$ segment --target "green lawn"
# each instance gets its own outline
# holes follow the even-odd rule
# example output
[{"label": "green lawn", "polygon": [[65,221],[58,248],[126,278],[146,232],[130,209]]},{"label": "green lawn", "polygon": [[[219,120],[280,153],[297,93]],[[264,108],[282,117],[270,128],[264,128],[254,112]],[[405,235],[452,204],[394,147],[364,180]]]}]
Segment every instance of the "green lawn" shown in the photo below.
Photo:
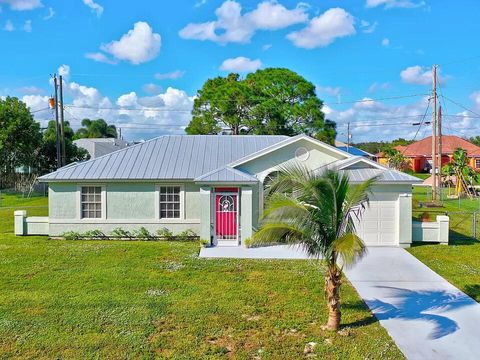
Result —
[{"label": "green lawn", "polygon": [[[414,187],[413,193],[414,205],[414,216],[418,217],[424,210],[432,214],[432,221],[439,212],[448,212],[450,219],[450,245],[420,245],[412,247],[409,251],[433,270],[445,278],[480,303],[480,242],[473,238],[473,211],[479,211],[480,199],[443,200],[443,207],[437,208],[419,208],[419,203],[430,199],[427,188],[419,187]],[[478,234],[480,234],[480,224],[477,222]]]},{"label": "green lawn", "polygon": [[[196,358],[294,359],[303,357],[304,345],[311,341],[318,343],[315,352],[320,359],[396,359],[404,358],[384,329],[376,321],[347,281],[342,288],[344,329],[339,333],[323,332],[320,327],[326,320],[323,290],[322,270],[316,263],[308,261],[213,260],[198,258],[199,245],[195,243],[165,242],[78,241],[49,240],[45,237],[13,237],[10,223],[3,222],[0,234],[0,358],[167,358],[190,359]],[[22,205],[38,206],[45,203],[45,199],[21,200]],[[12,216],[10,210],[0,210],[0,217]],[[8,196],[11,207],[19,203]]]}]

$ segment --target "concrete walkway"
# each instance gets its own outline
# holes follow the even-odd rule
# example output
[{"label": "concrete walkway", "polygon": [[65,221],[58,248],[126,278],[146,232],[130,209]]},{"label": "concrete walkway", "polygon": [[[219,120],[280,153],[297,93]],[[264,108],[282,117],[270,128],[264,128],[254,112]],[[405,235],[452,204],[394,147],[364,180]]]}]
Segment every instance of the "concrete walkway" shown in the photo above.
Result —
[{"label": "concrete walkway", "polygon": [[299,247],[292,247],[285,245],[279,245],[275,246],[269,246],[253,248],[246,248],[241,246],[237,247],[216,247],[202,248],[198,257],[209,258],[232,258],[255,259],[309,259],[308,255]]},{"label": "concrete walkway", "polygon": [[348,278],[375,315],[408,359],[463,359],[478,359],[480,355],[480,305],[448,282],[403,249],[399,248],[383,248],[370,248],[367,256],[353,268],[345,271]]},{"label": "concrete walkway", "polygon": [[[436,360],[459,359],[464,360],[480,358],[480,305],[448,282],[402,248],[372,247],[368,251],[368,255],[354,267],[345,271],[348,278],[374,314],[408,359]],[[238,247],[226,248],[205,248],[201,250],[200,257],[215,258],[286,259],[308,259],[308,255],[299,248],[293,248],[286,246],[273,246],[247,249]]]}]

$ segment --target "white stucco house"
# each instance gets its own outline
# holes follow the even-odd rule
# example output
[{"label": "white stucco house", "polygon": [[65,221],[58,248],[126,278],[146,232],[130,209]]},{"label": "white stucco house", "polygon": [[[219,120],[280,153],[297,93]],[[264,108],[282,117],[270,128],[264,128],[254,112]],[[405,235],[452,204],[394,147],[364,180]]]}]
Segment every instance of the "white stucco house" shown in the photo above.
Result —
[{"label": "white stucco house", "polygon": [[97,229],[107,233],[118,226],[129,231],[143,226],[153,232],[165,226],[176,234],[188,228],[216,246],[241,246],[255,231],[263,208],[264,190],[263,184],[267,176],[277,171],[279,166],[293,161],[300,162],[313,170],[328,166],[347,172],[352,183],[358,183],[374,176],[378,176],[368,208],[357,228],[359,235],[369,246],[396,246],[409,247],[412,241],[412,184],[421,181],[407,174],[387,168],[364,157],[355,156],[304,135],[292,137],[280,136],[203,136],[174,135],[159,137],[85,162],[68,166],[41,177],[40,181],[49,183],[49,202],[48,235],[57,236],[67,231],[84,231]]},{"label": "white stucco house", "polygon": [[86,150],[90,154],[90,159],[94,159],[101,156],[114,152],[127,147],[129,144],[122,139],[114,138],[83,138],[72,141],[75,145]]}]

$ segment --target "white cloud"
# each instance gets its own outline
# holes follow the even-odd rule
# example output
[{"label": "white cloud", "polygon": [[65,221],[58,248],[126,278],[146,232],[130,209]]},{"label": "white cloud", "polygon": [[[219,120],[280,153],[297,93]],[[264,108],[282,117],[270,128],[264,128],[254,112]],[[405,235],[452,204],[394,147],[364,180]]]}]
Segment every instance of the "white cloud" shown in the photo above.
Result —
[{"label": "white cloud", "polygon": [[100,5],[92,0],[83,0],[83,3],[90,8],[92,12],[96,13],[97,17],[100,17],[102,14],[104,10],[104,8]]},{"label": "white cloud", "polygon": [[[348,109],[338,110],[328,106],[324,106],[323,110],[329,119],[336,121],[339,134],[339,139],[342,140],[342,134],[346,134],[347,123],[350,123],[350,127],[353,137],[353,142],[370,141],[377,139],[390,140],[400,137],[411,139],[417,134],[418,127],[411,124],[420,122],[425,112],[427,105],[428,97],[423,97],[419,101],[405,105],[391,105],[365,96]],[[421,139],[424,135],[425,131],[431,131],[427,126],[423,126],[417,135],[417,139]]]},{"label": "white cloud", "polygon": [[378,22],[376,21],[373,23],[371,23],[365,20],[361,20],[360,27],[361,25],[362,31],[362,32],[367,33],[373,33],[376,29],[378,25]]},{"label": "white cloud", "polygon": [[[190,97],[185,91],[168,87],[165,92],[152,96],[140,97],[134,92],[127,93],[118,97],[116,104],[124,109],[117,112],[120,116],[117,116],[118,124],[124,130],[137,137],[142,136],[145,138],[149,138],[167,133],[183,133],[183,130],[191,119],[191,110],[193,106],[194,97]],[[130,111],[129,108],[139,109],[136,111]],[[136,127],[136,129],[128,129],[132,127]]]},{"label": "white cloud", "polygon": [[2,28],[6,31],[11,32],[15,30],[15,28],[11,20],[7,20],[5,23],[4,28]]},{"label": "white cloud", "polygon": [[0,4],[5,4],[9,5],[10,9],[16,11],[26,11],[35,9],[43,6],[41,0],[0,0]]},{"label": "white cloud", "polygon": [[480,110],[480,91],[475,91],[477,92],[473,92],[470,96],[470,98],[474,103],[476,107],[476,108]]},{"label": "white cloud", "polygon": [[[102,118],[122,129],[122,135],[129,140],[135,140],[151,138],[164,134],[173,133],[184,133],[184,129],[191,119],[191,113],[194,97],[188,95],[185,91],[169,87],[164,91],[159,87],[155,87],[156,93],[151,96],[140,96],[134,91],[127,92],[112,100],[108,97],[103,95],[99,89],[73,81],[65,80],[66,109],[65,116],[75,130],[79,128],[81,119],[87,118],[93,119]],[[22,98],[34,110],[48,107],[48,96],[40,96],[40,94],[30,94]],[[43,111],[34,114],[35,118],[45,126],[48,119],[52,118],[52,111]],[[127,110],[133,108],[137,110]]]},{"label": "white cloud", "polygon": [[272,44],[266,44],[262,46],[262,50],[265,51],[270,50],[268,49],[272,48]]},{"label": "white cloud", "polygon": [[32,21],[30,20],[26,20],[23,26],[23,30],[26,32],[31,32],[32,30]]},{"label": "white cloud", "polygon": [[156,73],[154,76],[155,78],[159,80],[163,80],[167,79],[174,80],[183,77],[185,73],[186,72],[181,70],[178,70],[174,71],[166,73]]},{"label": "white cloud", "polygon": [[366,3],[366,7],[368,8],[372,8],[380,6],[385,6],[383,7],[387,9],[394,8],[416,8],[421,7],[426,5],[426,1],[418,1],[418,2],[410,0],[367,0]]},{"label": "white cloud", "polygon": [[36,94],[32,94],[28,95],[24,95],[22,98],[22,101],[25,102],[28,107],[33,111],[48,107],[48,102],[49,96],[43,96]]},{"label": "white cloud", "polygon": [[70,66],[65,64],[62,64],[58,69],[58,74],[62,76],[64,79],[68,79],[70,75]]},{"label": "white cloud", "polygon": [[199,0],[195,3],[194,7],[200,7],[206,4],[207,2],[207,0]]},{"label": "white cloud", "polygon": [[250,22],[252,22],[257,29],[266,30],[278,30],[295,24],[302,23],[308,20],[308,16],[306,13],[307,9],[304,4],[301,4],[294,9],[289,10],[277,2],[273,1],[265,1],[257,5],[256,9],[245,15]]},{"label": "white cloud", "polygon": [[99,62],[101,62],[109,64],[117,64],[117,61],[114,60],[108,57],[103,53],[99,52],[94,52],[96,53],[86,53],[85,56],[86,58]]},{"label": "white cloud", "polygon": [[383,45],[381,46],[388,47],[390,44],[390,40],[388,38],[384,38],[381,43]]},{"label": "white cloud", "polygon": [[231,58],[224,60],[219,69],[225,71],[242,72],[254,72],[262,66],[262,62],[258,59],[254,60],[244,57],[237,57],[235,58]]},{"label": "white cloud", "polygon": [[[126,61],[136,65],[150,61],[157,57],[160,51],[161,45],[161,38],[160,34],[154,32],[148,23],[144,22],[136,22],[134,27],[121,37],[120,40],[113,41],[107,44],[101,44],[101,50],[111,55],[116,59]],[[100,58],[97,53],[97,57],[96,62]],[[92,53],[89,58],[93,58]]]},{"label": "white cloud", "polygon": [[226,0],[215,12],[217,20],[201,23],[191,23],[179,31],[179,35],[184,39],[208,40],[224,44],[231,42],[240,43],[248,43],[257,30],[276,30],[288,27],[295,24],[302,23],[308,20],[308,16],[306,12],[306,6],[300,3],[295,9],[288,9],[276,1],[269,0],[259,3],[255,9],[242,15],[242,7],[238,2],[231,0]]},{"label": "white cloud", "polygon": [[163,91],[163,88],[159,85],[152,83],[146,83],[148,84],[144,84],[142,87],[143,92],[150,94],[158,94]]},{"label": "white cloud", "polygon": [[383,83],[373,82],[368,89],[368,93],[374,93],[378,91],[381,91],[388,90],[391,88],[391,84],[387,82]]},{"label": "white cloud", "polygon": [[18,89],[19,92],[26,95],[40,95],[44,93],[45,93],[44,89],[34,86],[25,86]]},{"label": "white cloud", "polygon": [[73,105],[77,106],[92,107],[111,107],[111,103],[109,99],[101,94],[99,90],[93,87],[89,87],[84,85],[81,85],[75,82],[68,83],[68,90],[70,95],[73,99]]},{"label": "white cloud", "polygon": [[302,30],[293,32],[287,35],[287,38],[293,42],[295,46],[310,49],[328,46],[338,38],[353,35],[357,32],[356,31],[354,26],[355,20],[353,16],[341,8],[333,8],[320,15],[311,19],[308,25]]},{"label": "white cloud", "polygon": [[340,102],[341,88],[339,87],[332,87],[328,86],[324,87],[320,86],[317,86],[316,88],[319,93],[321,93],[329,95],[333,97],[336,97]]},{"label": "white cloud", "polygon": [[[405,69],[401,71],[400,76],[402,81],[406,83],[420,85],[428,85],[432,83],[432,72],[430,68],[417,65],[416,66],[412,66]],[[449,76],[442,76],[440,73],[440,69],[437,69],[437,81],[440,83],[445,83]]]},{"label": "white cloud", "polygon": [[44,19],[42,20],[48,20],[52,18],[55,14],[55,12],[52,7],[49,7],[48,10],[48,14],[42,18]]}]

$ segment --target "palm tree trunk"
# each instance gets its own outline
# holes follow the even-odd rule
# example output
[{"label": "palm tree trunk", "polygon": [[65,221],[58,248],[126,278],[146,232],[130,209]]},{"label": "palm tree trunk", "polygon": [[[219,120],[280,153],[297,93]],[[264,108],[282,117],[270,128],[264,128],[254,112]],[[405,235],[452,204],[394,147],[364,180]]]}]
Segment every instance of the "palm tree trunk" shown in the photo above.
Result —
[{"label": "palm tree trunk", "polygon": [[325,277],[325,291],[327,299],[328,315],[328,321],[325,327],[328,330],[332,330],[337,331],[340,327],[341,316],[340,305],[340,297],[341,273],[336,265],[329,265]]}]

